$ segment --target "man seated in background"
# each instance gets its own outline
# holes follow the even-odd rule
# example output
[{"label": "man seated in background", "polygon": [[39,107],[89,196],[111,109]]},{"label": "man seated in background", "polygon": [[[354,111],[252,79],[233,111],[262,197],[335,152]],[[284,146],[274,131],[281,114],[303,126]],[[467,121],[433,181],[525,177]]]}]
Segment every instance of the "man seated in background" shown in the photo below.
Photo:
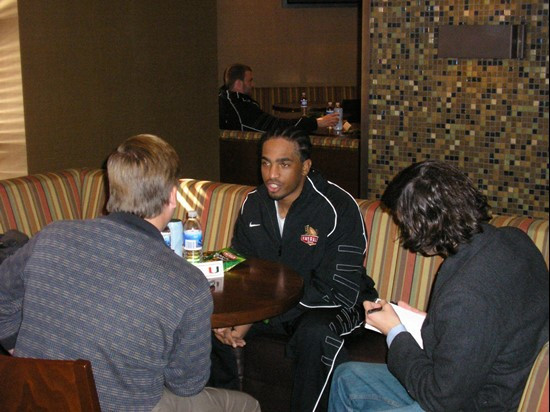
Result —
[{"label": "man seated in background", "polygon": [[[387,365],[355,362],[344,364],[336,370],[331,389],[330,410],[334,412],[377,410],[422,411],[516,411],[533,362],[548,337],[549,303],[549,284],[548,271],[543,256],[528,236],[519,229],[510,227],[496,228],[486,223],[489,218],[489,207],[486,200],[464,173],[448,164],[437,161],[425,161],[408,167],[395,177],[384,192],[382,200],[399,227],[401,242],[406,249],[428,255],[439,255],[445,258],[439,270],[431,293],[429,309],[422,326],[423,350],[401,323],[393,308],[384,301],[377,303],[364,301],[364,310],[382,309],[366,314],[366,322],[387,335],[388,351]],[[416,311],[402,301],[399,305]]]},{"label": "man seated in background", "polygon": [[260,411],[257,401],[243,393],[205,387],[210,369],[212,299],[208,281],[200,271],[173,252],[164,242],[160,232],[170,220],[176,207],[176,197],[179,172],[179,158],[172,146],[156,136],[139,134],[123,142],[108,158],[107,168],[110,196],[107,204],[108,216],[87,220],[56,221],[47,226],[0,266],[0,344],[16,356],[51,359],[87,359],[91,362],[101,407],[105,411],[173,411],[177,410],[210,411]]},{"label": "man seated in background", "polygon": [[[231,347],[244,346],[244,338],[251,327],[250,334],[282,334],[290,337],[287,353],[292,357],[295,365],[291,407],[294,412],[325,411],[327,407],[329,383],[332,369],[337,365],[348,360],[347,352],[343,346],[345,337],[362,324],[364,317],[362,302],[366,299],[376,299],[377,295],[373,280],[367,276],[363,265],[367,242],[362,214],[352,196],[314,171],[310,157],[312,145],[306,132],[293,129],[266,133],[260,141],[262,185],[248,195],[236,222],[232,244],[237,251],[248,257],[255,257],[284,263],[300,274],[304,281],[304,294],[299,304],[280,316],[252,325],[239,325],[235,327],[215,330],[216,336],[224,345],[214,340],[213,357],[213,380],[232,375],[227,365],[233,365],[233,381],[237,381],[235,360],[231,361],[233,354]],[[225,367],[223,375],[216,369]]]},{"label": "man seated in background", "polygon": [[258,103],[250,96],[254,85],[252,70],[249,66],[241,64],[233,64],[224,71],[224,84],[219,90],[219,129],[264,132],[277,128],[280,129],[292,127],[309,132],[322,128],[332,127],[336,125],[339,118],[338,114],[329,114],[318,118],[302,116],[298,119],[286,119],[278,118],[262,111]]}]

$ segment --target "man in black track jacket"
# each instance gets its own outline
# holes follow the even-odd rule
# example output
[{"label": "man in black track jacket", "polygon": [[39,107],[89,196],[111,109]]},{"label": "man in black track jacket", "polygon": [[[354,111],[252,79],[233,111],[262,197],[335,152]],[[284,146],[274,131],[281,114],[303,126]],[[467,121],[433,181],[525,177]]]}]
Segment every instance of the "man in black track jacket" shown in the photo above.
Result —
[{"label": "man in black track jacket", "polygon": [[314,131],[318,128],[335,126],[338,121],[338,114],[330,114],[319,118],[302,116],[298,119],[284,119],[273,116],[263,111],[258,104],[250,95],[254,85],[252,70],[249,66],[238,64],[233,64],[226,69],[224,75],[224,84],[219,91],[219,129],[263,132],[277,128],[293,127],[310,132]]},{"label": "man in black track jacket", "polygon": [[303,131],[288,130],[266,134],[260,142],[262,155],[261,167],[264,184],[249,194],[243,204],[236,224],[232,245],[237,251],[247,256],[282,262],[297,271],[304,279],[304,295],[299,304],[289,311],[275,318],[252,325],[244,325],[214,331],[218,340],[233,347],[244,345],[244,337],[251,326],[253,333],[269,332],[283,333],[291,336],[288,349],[295,362],[295,371],[292,404],[292,411],[325,411],[327,406],[330,371],[348,358],[343,345],[345,336],[361,325],[364,319],[363,300],[374,300],[378,297],[372,279],[367,276],[363,265],[367,239],[361,212],[352,196],[311,169],[309,137]]}]

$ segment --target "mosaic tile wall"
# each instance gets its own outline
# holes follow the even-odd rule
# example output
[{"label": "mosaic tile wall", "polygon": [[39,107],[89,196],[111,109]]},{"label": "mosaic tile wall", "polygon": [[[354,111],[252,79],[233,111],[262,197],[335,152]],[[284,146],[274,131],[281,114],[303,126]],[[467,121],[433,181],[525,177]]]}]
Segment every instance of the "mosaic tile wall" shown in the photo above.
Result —
[{"label": "mosaic tile wall", "polygon": [[[371,38],[371,87],[369,91],[369,198],[379,198],[386,185],[398,171],[416,161],[433,158],[449,161],[466,171],[485,193],[495,212],[501,214],[519,214],[547,218],[549,211],[549,163],[548,154],[549,132],[549,1],[493,0],[421,1],[387,0],[371,2],[370,34]],[[437,59],[438,26],[450,24],[526,24],[526,45],[523,59],[484,60],[474,59]]]}]

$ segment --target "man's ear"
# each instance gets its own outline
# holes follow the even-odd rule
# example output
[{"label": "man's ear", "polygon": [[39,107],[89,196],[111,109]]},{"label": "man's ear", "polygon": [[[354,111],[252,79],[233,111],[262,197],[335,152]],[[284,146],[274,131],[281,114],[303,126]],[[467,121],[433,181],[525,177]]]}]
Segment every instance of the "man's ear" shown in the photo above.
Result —
[{"label": "man's ear", "polygon": [[312,164],[312,163],[311,159],[306,159],[302,164],[302,174],[303,176],[307,176],[311,168]]},{"label": "man's ear", "polygon": [[177,205],[177,186],[174,186],[171,191],[170,193],[169,200],[169,205],[170,207],[175,209]]},{"label": "man's ear", "polygon": [[244,84],[244,81],[239,79],[236,79],[233,84],[232,91],[235,92],[242,93]]}]

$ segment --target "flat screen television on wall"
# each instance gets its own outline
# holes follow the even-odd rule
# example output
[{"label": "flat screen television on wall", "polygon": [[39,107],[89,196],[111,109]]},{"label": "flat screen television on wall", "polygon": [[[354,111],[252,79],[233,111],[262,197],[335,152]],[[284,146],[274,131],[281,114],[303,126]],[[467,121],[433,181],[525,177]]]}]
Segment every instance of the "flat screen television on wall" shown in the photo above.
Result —
[{"label": "flat screen television on wall", "polygon": [[362,0],[282,0],[285,7],[334,7],[353,6],[357,6]]}]

